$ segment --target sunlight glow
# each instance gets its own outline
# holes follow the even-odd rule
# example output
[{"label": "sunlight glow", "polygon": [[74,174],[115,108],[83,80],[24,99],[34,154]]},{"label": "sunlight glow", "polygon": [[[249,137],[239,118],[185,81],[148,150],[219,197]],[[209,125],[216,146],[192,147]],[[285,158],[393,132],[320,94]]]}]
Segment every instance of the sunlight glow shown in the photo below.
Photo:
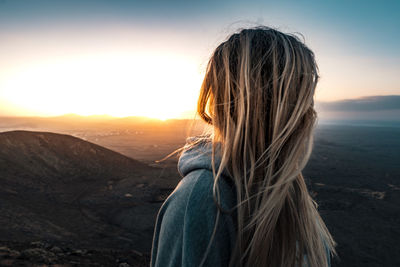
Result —
[{"label": "sunlight glow", "polygon": [[0,77],[0,98],[7,100],[11,105],[26,110],[35,115],[47,116],[60,115],[68,113],[83,115],[106,114],[119,117],[132,116],[142,116],[161,119],[178,118],[187,111],[195,109],[197,97],[203,76],[196,62],[178,54],[171,54],[140,51],[142,53],[115,53],[87,55],[73,58],[58,58],[54,60],[46,60],[24,66],[7,73],[7,77]]}]

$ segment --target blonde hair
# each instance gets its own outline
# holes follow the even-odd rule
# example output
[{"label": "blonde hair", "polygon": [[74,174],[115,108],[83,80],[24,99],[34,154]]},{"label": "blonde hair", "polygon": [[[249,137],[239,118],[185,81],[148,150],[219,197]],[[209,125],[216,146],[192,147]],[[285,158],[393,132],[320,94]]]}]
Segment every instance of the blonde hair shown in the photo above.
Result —
[{"label": "blonde hair", "polygon": [[[238,204],[235,208],[237,216],[237,236],[236,249],[232,251],[231,266],[303,266],[306,258],[309,267],[328,266],[327,251],[334,253],[335,243],[317,210],[317,205],[309,195],[302,173],[312,151],[314,126],[317,118],[313,98],[319,75],[313,52],[297,37],[265,26],[260,26],[255,28],[243,29],[233,34],[216,48],[209,61],[198,101],[198,113],[203,120],[212,126],[213,132],[209,137],[213,144],[213,153],[212,162],[214,178],[214,199],[218,207],[217,225],[221,210],[218,182],[224,169],[228,170],[235,185]],[[221,145],[219,149],[221,159],[219,167],[214,166],[217,143]]]}]

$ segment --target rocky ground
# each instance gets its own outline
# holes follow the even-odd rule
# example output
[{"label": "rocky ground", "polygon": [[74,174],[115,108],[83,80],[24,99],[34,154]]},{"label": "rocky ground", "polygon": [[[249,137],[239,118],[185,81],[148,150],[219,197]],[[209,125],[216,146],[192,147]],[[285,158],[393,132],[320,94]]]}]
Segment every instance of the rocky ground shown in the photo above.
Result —
[{"label": "rocky ground", "polygon": [[61,267],[86,266],[94,266],[98,267],[105,266],[127,267],[132,266],[136,266],[140,267],[149,266],[150,259],[148,254],[144,254],[135,250],[92,249],[76,248],[66,244],[60,244],[56,245],[42,241],[38,241],[27,243],[4,241],[0,241],[0,266],[33,266],[42,267],[46,266]]}]

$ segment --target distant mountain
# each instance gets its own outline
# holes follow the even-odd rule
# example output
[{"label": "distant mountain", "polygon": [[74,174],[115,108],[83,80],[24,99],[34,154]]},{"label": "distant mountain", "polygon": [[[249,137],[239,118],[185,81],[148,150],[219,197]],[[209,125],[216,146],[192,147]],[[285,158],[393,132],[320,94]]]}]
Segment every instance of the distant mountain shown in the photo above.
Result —
[{"label": "distant mountain", "polygon": [[370,96],[354,99],[349,99],[336,101],[326,102],[317,102],[316,106],[323,111],[366,111],[389,110],[400,110],[400,95],[387,95],[385,96]]},{"label": "distant mountain", "polygon": [[373,124],[379,124],[379,122],[400,122],[400,95],[387,95],[385,96],[371,96],[354,99],[350,99],[327,102],[316,102],[316,109],[320,118],[323,120],[346,121],[354,121],[352,122],[361,121],[370,122]]},{"label": "distant mountain", "polygon": [[11,131],[0,133],[0,240],[30,241],[40,239],[94,246],[121,248],[131,247],[141,251],[149,251],[156,212],[161,202],[170,188],[160,188],[156,183],[160,176],[160,170],[100,146],[72,136],[47,132]]}]

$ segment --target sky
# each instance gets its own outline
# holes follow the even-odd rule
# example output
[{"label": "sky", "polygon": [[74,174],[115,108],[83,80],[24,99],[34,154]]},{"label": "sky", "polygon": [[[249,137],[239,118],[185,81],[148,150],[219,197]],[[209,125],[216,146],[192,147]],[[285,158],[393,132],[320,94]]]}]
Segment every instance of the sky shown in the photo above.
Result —
[{"label": "sky", "polygon": [[246,1],[186,1],[82,0],[78,1],[42,0],[0,0],[0,115],[27,116],[53,116],[71,113],[83,115],[104,114],[115,116],[144,116],[163,119],[192,116],[208,59],[214,48],[239,28],[255,26],[261,24],[274,27],[288,33],[301,33],[305,42],[315,53],[320,72],[321,79],[317,87],[316,100],[322,102],[339,101],[371,96],[400,95],[400,18],[400,1]]}]

